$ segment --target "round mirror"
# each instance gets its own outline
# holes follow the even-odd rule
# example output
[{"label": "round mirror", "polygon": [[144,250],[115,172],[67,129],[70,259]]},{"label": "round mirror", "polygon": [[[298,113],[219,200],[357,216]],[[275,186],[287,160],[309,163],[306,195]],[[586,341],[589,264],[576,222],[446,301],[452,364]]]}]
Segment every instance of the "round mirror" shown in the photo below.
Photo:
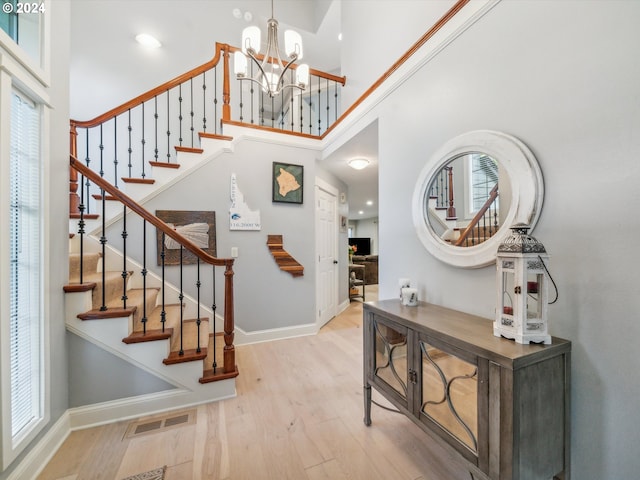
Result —
[{"label": "round mirror", "polygon": [[444,262],[458,267],[473,268],[485,266],[495,261],[498,246],[508,235],[510,226],[519,222],[534,226],[541,210],[544,193],[542,174],[533,154],[520,140],[500,132],[482,130],[465,133],[451,140],[441,147],[429,160],[420,174],[413,195],[413,219],[417,234],[428,251]]}]

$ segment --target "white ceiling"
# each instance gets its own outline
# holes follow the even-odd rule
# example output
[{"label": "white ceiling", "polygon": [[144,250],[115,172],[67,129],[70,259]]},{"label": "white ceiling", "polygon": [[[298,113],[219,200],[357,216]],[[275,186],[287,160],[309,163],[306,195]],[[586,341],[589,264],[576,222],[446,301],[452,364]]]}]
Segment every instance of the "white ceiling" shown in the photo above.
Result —
[{"label": "white ceiling", "polygon": [[[215,42],[239,44],[242,28],[253,23],[265,31],[267,19],[271,16],[271,1],[260,0],[71,0],[71,117],[80,120],[90,119],[184,72],[204,63],[213,57]],[[313,68],[349,76],[347,72],[340,72],[340,0],[274,0],[274,15],[280,25],[280,31],[287,27],[294,28],[302,35],[306,60]],[[377,125],[373,124],[322,162],[324,168],[348,184],[349,219],[377,217],[378,188]],[[155,36],[164,44],[160,50],[150,51],[135,43],[135,35],[145,32]],[[356,171],[347,166],[347,161],[355,156],[366,156],[372,163],[364,170]],[[242,15],[237,19],[233,9],[239,9]],[[253,17],[251,21],[244,20],[247,13]],[[366,201],[373,201],[373,206],[367,206]]]}]

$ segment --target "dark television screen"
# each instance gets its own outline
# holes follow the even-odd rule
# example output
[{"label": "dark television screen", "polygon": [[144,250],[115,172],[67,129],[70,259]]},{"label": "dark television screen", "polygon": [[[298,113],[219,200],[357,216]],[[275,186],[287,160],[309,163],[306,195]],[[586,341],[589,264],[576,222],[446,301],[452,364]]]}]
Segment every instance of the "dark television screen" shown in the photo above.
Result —
[{"label": "dark television screen", "polygon": [[361,238],[355,237],[350,239],[349,237],[348,242],[350,246],[356,246],[357,248],[355,255],[371,255],[371,238]]}]

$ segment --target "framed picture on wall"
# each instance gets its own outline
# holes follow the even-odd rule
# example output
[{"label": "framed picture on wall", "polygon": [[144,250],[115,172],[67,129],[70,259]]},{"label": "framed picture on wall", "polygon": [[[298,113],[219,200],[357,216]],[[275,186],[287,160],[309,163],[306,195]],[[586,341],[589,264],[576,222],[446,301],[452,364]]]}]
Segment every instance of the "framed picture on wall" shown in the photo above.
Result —
[{"label": "framed picture on wall", "polygon": [[348,221],[346,216],[342,215],[340,215],[340,232],[344,233],[347,232],[347,227]]},{"label": "framed picture on wall", "polygon": [[299,204],[303,204],[303,166],[277,162],[273,162],[272,171],[272,201],[275,202]]},{"label": "framed picture on wall", "polygon": [[[216,256],[216,224],[214,211],[187,211],[165,210],[156,210],[156,216],[162,220],[179,233],[198,246],[211,256]],[[180,245],[170,237],[164,235],[165,265],[179,265],[181,252]],[[157,265],[163,264],[161,258],[163,239],[162,231],[156,228],[157,252]],[[197,257],[187,249],[182,249],[182,264],[197,264]]]}]

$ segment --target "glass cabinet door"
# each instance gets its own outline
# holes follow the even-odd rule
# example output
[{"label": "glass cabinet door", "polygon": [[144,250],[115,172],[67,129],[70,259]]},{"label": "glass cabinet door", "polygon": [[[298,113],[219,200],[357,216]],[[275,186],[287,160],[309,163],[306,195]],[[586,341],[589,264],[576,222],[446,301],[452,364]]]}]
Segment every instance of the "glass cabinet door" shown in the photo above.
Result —
[{"label": "glass cabinet door", "polygon": [[435,346],[425,338],[421,338],[419,342],[420,352],[421,383],[422,387],[420,410],[420,415],[423,421],[432,422],[438,425],[443,431],[441,435],[450,443],[460,443],[476,456],[478,452],[478,366],[473,363],[473,359],[464,359],[452,354],[448,348]]},{"label": "glass cabinet door", "polygon": [[407,329],[387,322],[376,316],[373,321],[373,337],[374,361],[373,372],[374,382],[392,393],[396,394],[406,402],[408,395],[408,360]]}]

